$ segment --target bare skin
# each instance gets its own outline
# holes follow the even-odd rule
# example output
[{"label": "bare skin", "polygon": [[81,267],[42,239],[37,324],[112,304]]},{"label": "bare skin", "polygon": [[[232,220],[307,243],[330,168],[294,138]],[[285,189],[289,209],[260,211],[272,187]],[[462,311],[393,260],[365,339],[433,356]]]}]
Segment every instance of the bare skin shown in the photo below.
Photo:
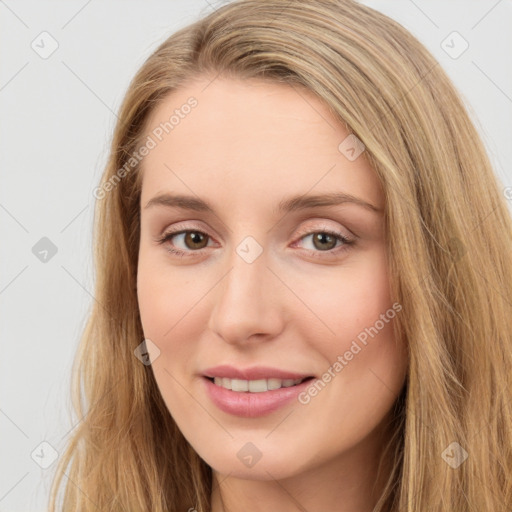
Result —
[{"label": "bare skin", "polygon": [[[280,84],[229,79],[205,77],[172,93],[154,110],[147,125],[147,135],[193,95],[198,103],[144,158],[141,203],[141,233],[138,274],[138,297],[144,334],[161,352],[151,365],[161,393],[171,415],[195,450],[213,468],[212,512],[307,511],[371,512],[385,481],[376,481],[377,465],[387,434],[384,425],[404,384],[407,365],[406,351],[395,341],[392,318],[398,314],[390,300],[383,211],[385,199],[378,179],[363,153],[352,161],[337,147],[350,133],[311,92]],[[267,366],[329,380],[315,395],[306,393],[270,413],[248,418],[220,410],[206,391],[205,369],[222,364],[243,368]],[[352,202],[278,213],[279,202],[291,196],[327,194],[343,191],[373,205],[379,212]],[[148,202],[164,192],[202,198],[212,206],[213,213]],[[250,466],[239,454],[244,445],[258,461]],[[172,231],[188,230],[160,244],[157,240]],[[365,328],[383,325],[363,343]],[[250,263],[240,255],[255,254],[259,246],[261,253]],[[354,243],[348,244],[328,232],[340,233]],[[181,257],[169,252],[170,247],[186,253]]]}]

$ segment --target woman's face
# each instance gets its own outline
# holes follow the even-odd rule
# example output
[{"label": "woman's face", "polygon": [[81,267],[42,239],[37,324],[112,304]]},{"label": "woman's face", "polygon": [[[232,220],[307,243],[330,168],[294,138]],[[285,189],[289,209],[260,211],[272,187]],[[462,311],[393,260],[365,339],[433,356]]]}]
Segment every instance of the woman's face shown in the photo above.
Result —
[{"label": "woman's face", "polygon": [[[197,453],[217,472],[252,479],[286,478],[328,464],[339,465],[375,461],[382,425],[404,384],[407,356],[393,337],[393,320],[402,307],[390,301],[383,212],[385,200],[378,180],[353,136],[331,115],[327,107],[310,92],[280,84],[217,78],[210,83],[206,78],[173,92],[151,113],[145,138],[149,151],[142,161],[141,230],[137,285],[143,333],[160,350],[152,365],[158,387],[172,417]],[[342,193],[358,199],[343,201]]]}]

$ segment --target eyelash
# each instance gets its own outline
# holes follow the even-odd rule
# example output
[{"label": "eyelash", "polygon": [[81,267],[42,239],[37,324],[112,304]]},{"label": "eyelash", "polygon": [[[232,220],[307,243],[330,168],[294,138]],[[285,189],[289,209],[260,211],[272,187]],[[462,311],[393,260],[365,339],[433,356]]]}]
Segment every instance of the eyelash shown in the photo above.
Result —
[{"label": "eyelash", "polygon": [[[349,250],[356,241],[350,239],[341,233],[330,229],[321,229],[314,231],[301,231],[299,241],[308,236],[321,233],[333,236],[343,243],[343,245],[337,248],[324,251],[315,250],[311,251],[314,257],[326,257],[322,254],[334,255]],[[181,230],[171,231],[163,234],[163,236],[157,239],[157,242],[162,245],[171,240],[175,236],[190,232],[202,234],[211,239],[211,237],[206,233],[202,231],[194,229]],[[193,257],[196,255],[191,253],[200,253],[202,250],[195,250],[183,251],[169,246],[165,249],[170,253],[178,257]]]}]

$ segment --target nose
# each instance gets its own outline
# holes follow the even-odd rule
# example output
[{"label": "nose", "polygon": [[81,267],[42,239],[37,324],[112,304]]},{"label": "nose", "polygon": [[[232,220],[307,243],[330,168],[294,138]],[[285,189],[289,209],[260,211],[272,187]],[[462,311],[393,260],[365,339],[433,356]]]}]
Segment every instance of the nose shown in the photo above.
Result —
[{"label": "nose", "polygon": [[252,263],[242,257],[234,250],[227,263],[228,270],[224,271],[220,283],[215,287],[212,299],[214,303],[210,316],[208,326],[213,332],[227,343],[234,344],[245,343],[251,340],[269,340],[277,336],[283,329],[285,312],[282,297],[285,288],[281,281],[269,267],[269,262],[264,250]]}]

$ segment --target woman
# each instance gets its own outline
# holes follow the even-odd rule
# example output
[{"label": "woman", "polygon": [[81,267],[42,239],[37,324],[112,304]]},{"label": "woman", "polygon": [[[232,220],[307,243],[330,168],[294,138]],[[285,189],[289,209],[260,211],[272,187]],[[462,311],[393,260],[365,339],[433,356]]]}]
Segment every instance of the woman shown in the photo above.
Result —
[{"label": "woman", "polygon": [[252,510],[429,511],[507,510],[512,504],[511,310],[512,298],[512,220],[482,144],[450,80],[425,48],[397,23],[369,8],[350,1],[312,0],[240,0],[227,5],[171,36],[149,57],[131,83],[120,112],[107,167],[97,190],[96,261],[96,299],[77,357],[73,399],[80,419],[56,473],[50,509],[55,512],[58,487],[66,483],[62,510],[243,511]]}]

